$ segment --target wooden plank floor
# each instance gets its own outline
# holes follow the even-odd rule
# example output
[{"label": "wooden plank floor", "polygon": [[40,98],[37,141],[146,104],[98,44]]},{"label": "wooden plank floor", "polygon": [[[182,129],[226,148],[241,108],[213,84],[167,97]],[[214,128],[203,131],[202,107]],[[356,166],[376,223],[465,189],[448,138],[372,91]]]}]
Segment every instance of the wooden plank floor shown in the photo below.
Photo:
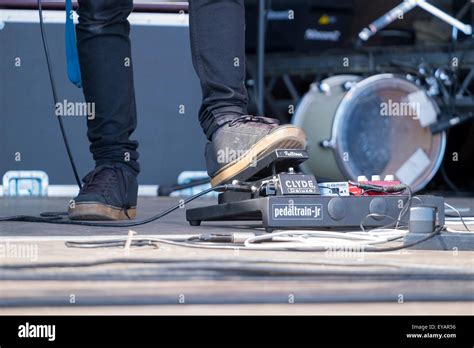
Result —
[{"label": "wooden plank floor", "polygon": [[[65,241],[89,238],[102,238],[127,235],[128,228],[101,228],[9,222],[0,224],[0,245],[14,247],[29,247],[36,251],[32,257],[0,257],[0,314],[252,314],[474,314],[474,252],[406,250],[380,254],[367,253],[356,255],[344,254],[193,249],[161,244],[157,249],[149,247],[133,248],[128,254],[122,249],[73,249],[65,246]],[[137,234],[158,237],[164,235],[188,235],[210,231],[231,232],[253,231],[259,224],[237,226],[232,223],[205,223],[200,227],[190,227],[185,220],[185,208],[178,211],[160,221],[134,228]],[[0,215],[35,214],[44,211],[63,211],[69,200],[56,198],[40,199],[11,199],[1,198],[0,203]],[[178,200],[172,198],[140,199],[138,219],[154,215]],[[457,206],[472,206],[472,200],[448,201]],[[38,264],[57,263],[57,267],[38,268]],[[34,265],[35,268],[11,269],[15,265]],[[191,206],[213,203],[208,200],[201,200]],[[74,263],[75,267],[64,267],[63,263]],[[101,263],[113,259],[118,262]],[[93,266],[86,263],[100,263]]]}]

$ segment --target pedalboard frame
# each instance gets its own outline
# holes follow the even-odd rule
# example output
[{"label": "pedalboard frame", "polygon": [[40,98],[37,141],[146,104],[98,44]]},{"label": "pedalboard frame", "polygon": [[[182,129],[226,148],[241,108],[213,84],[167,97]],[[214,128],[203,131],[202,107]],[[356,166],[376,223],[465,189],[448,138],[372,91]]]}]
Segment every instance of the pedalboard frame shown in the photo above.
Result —
[{"label": "pedalboard frame", "polygon": [[[199,226],[202,221],[260,221],[267,232],[271,232],[276,229],[305,228],[355,228],[359,229],[361,224],[365,227],[373,228],[393,224],[409,199],[407,195],[377,197],[372,196],[356,197],[330,197],[322,196],[308,197],[294,196],[258,198],[191,209],[187,211],[187,219],[191,226]],[[429,196],[419,196],[420,200],[413,201],[413,206],[420,205],[429,205],[438,207],[437,224],[444,225],[445,219],[443,206],[444,202],[443,197]],[[409,212],[400,221],[408,223],[409,218]]]}]

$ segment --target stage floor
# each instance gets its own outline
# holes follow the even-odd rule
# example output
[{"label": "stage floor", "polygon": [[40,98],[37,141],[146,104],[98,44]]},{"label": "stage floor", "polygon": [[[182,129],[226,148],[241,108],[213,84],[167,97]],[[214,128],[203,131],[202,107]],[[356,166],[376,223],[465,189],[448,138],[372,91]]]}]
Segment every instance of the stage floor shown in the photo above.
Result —
[{"label": "stage floor", "polygon": [[[474,252],[406,250],[386,253],[370,253],[356,254],[319,252],[284,252],[200,249],[161,244],[158,248],[144,247],[132,248],[128,253],[122,248],[80,249],[66,247],[65,241],[108,238],[128,235],[129,228],[104,228],[9,222],[0,224],[0,252],[0,314],[251,314],[474,314]],[[180,209],[161,220],[132,229],[139,235],[159,237],[174,235],[190,235],[213,231],[226,232],[249,232],[262,231],[258,224],[222,222],[206,223],[199,227],[190,227],[185,220],[185,209]],[[0,216],[24,214],[36,215],[45,211],[64,211],[69,199],[53,198],[18,199],[0,198]],[[149,217],[177,202],[178,198],[144,198],[139,200],[138,219]],[[474,199],[447,199],[447,202],[459,208],[469,208],[473,211]],[[19,258],[13,251],[35,250],[30,256]],[[202,199],[186,207],[212,204],[212,200]]]}]

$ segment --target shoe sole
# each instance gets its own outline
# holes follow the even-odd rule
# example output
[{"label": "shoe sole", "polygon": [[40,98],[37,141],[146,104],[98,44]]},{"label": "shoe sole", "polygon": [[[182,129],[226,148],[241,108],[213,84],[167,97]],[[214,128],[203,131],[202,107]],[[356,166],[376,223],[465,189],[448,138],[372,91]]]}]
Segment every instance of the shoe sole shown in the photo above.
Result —
[{"label": "shoe sole", "polygon": [[214,187],[226,182],[230,180],[252,165],[256,161],[252,156],[248,156],[249,153],[253,153],[257,161],[259,160],[269,153],[277,149],[305,149],[306,135],[302,130],[296,127],[290,125],[288,126],[282,126],[278,128],[273,132],[264,137],[255,144],[240,158],[229,163],[218,171],[211,180],[211,185]]},{"label": "shoe sole", "polygon": [[86,220],[107,221],[111,221],[128,220],[136,218],[136,208],[132,207],[125,212],[124,208],[119,208],[99,203],[93,202],[89,203],[76,203],[74,208],[69,208],[68,213],[70,220]]}]

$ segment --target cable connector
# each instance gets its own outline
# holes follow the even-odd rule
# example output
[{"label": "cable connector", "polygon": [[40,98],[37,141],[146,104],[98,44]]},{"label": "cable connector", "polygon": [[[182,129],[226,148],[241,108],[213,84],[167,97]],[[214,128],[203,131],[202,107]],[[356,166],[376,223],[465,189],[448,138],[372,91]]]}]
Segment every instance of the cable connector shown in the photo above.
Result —
[{"label": "cable connector", "polygon": [[235,243],[243,244],[248,238],[255,237],[255,233],[247,232],[239,232],[235,233],[206,233],[200,235],[199,240],[204,242],[221,243],[226,243],[237,244]]},{"label": "cable connector", "polygon": [[204,242],[219,243],[233,243],[233,235],[228,233],[204,233],[206,234],[202,234],[199,238],[199,240]]},{"label": "cable connector", "polygon": [[248,184],[241,183],[237,181],[233,181],[232,184],[228,184],[220,185],[219,187],[215,187],[215,191],[220,192],[224,192],[229,191],[238,192],[255,193],[259,190],[256,186]]}]

